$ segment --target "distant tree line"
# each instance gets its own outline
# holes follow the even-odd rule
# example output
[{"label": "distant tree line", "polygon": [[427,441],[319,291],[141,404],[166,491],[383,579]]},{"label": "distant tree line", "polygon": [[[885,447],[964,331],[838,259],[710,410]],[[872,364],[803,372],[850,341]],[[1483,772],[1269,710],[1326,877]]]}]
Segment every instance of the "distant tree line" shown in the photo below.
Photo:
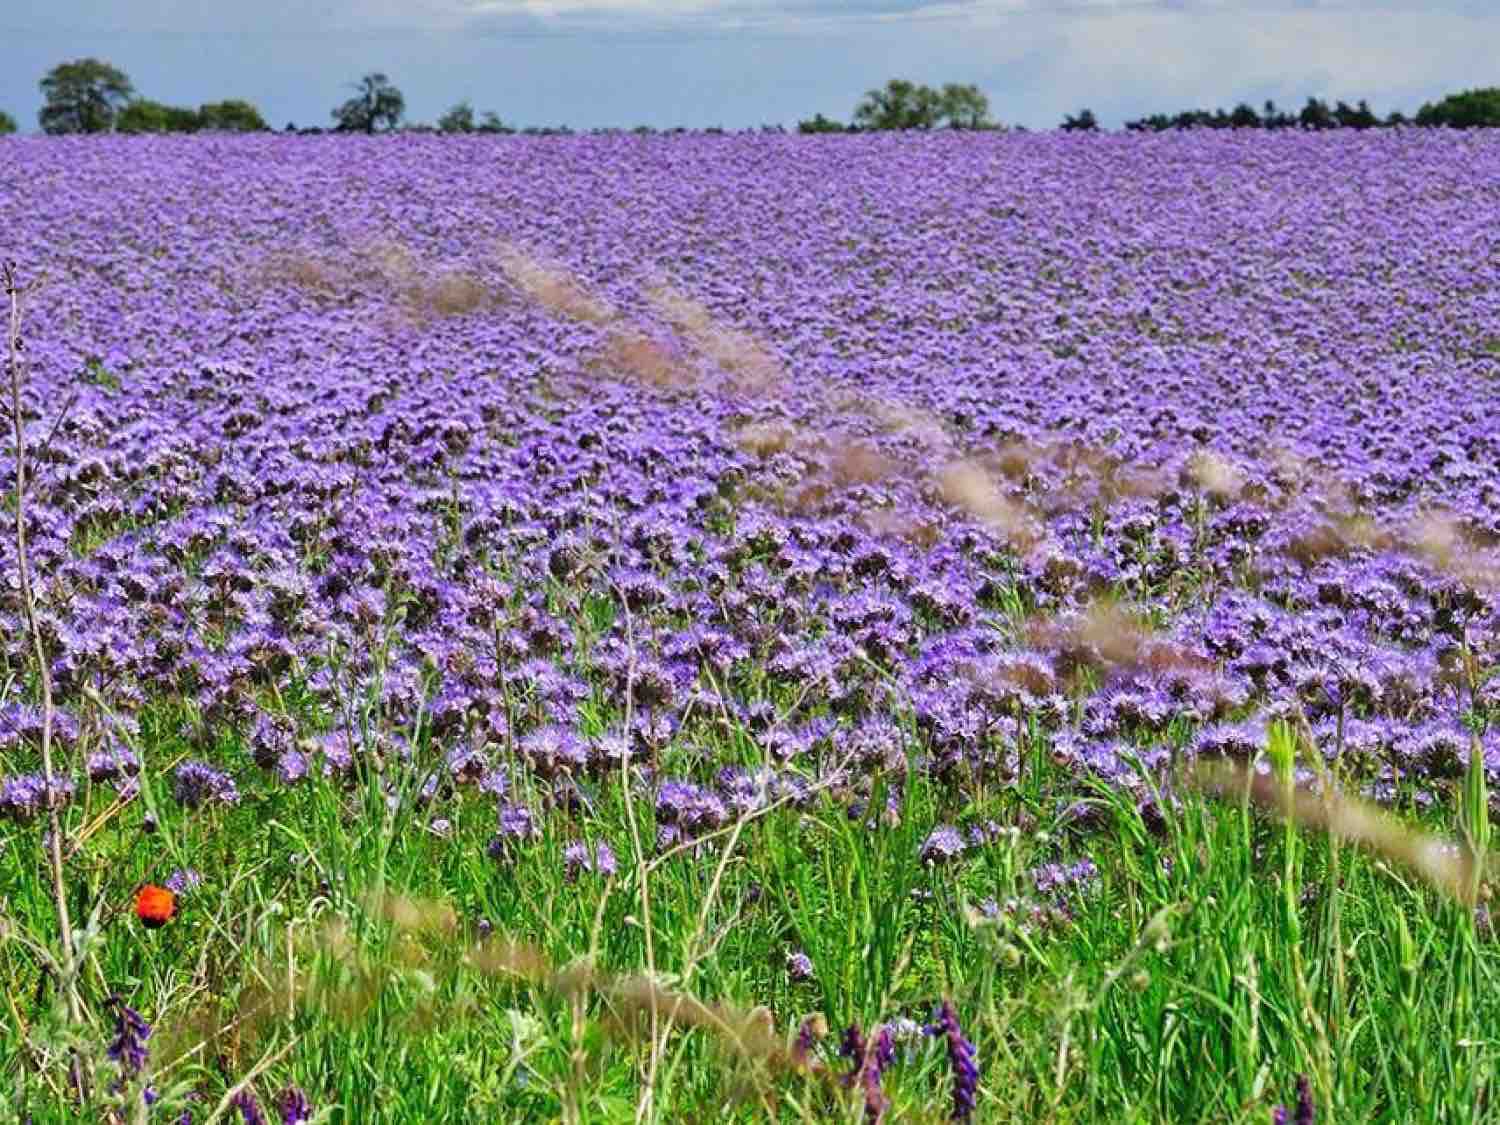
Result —
[{"label": "distant tree line", "polygon": [[[126,73],[98,58],[84,58],[55,65],[40,81],[44,102],[38,122],[45,133],[190,133],[202,131],[256,132],[269,129],[259,110],[247,100],[229,99],[192,107],[170,105],[138,96]],[[1500,86],[1465,91],[1422,106],[1411,119],[1398,110],[1379,118],[1364,99],[1351,104],[1312,97],[1295,113],[1267,100],[1259,110],[1244,101],[1229,109],[1194,109],[1149,115],[1124,123],[1129,132],[1156,132],[1190,128],[1284,130],[1364,129],[1399,126],[1469,128],[1500,127]],[[867,92],[855,106],[848,125],[820,114],[798,122],[797,131],[806,134],[937,129],[986,130],[1002,128],[992,120],[988,98],[975,84],[949,83],[936,87],[897,78]],[[515,129],[490,110],[477,115],[470,101],[461,101],[440,116],[435,126],[406,124],[404,95],[383,72],[370,72],[353,84],[354,93],[331,110],[333,132],[374,134],[401,130],[453,134],[570,134],[568,127]],[[1087,108],[1065,116],[1058,128],[1070,132],[1096,132],[1101,128],[1094,112]],[[16,119],[0,110],[0,134],[16,132]],[[321,133],[323,128],[299,129],[289,122],[288,132]],[[659,131],[643,125],[628,131],[644,135]],[[780,126],[764,126],[763,130],[782,131]],[[608,129],[593,132],[618,133],[626,130]]]},{"label": "distant tree line", "polygon": [[[1381,119],[1363,99],[1352,105],[1340,99],[1331,106],[1322,99],[1310,96],[1298,112],[1281,109],[1270,99],[1259,110],[1242,101],[1229,111],[1196,109],[1171,114],[1159,113],[1125,122],[1127,131],[1150,132],[1195,128],[1228,129],[1301,130],[1365,129],[1402,126],[1466,128],[1500,127],[1500,86],[1452,94],[1437,102],[1424,104],[1412,118],[1397,110]],[[1065,131],[1097,131],[1098,125],[1094,114],[1086,108],[1075,115],[1066,115],[1059,127]]]},{"label": "distant tree line", "polygon": [[39,125],[47,134],[98,133],[115,131],[127,133],[222,131],[246,132],[267,130],[268,126],[254,106],[245,100],[231,99],[190,107],[172,106],[138,96],[130,79],[119,69],[95,57],[64,62],[51,70],[39,81],[44,103],[39,115]]}]

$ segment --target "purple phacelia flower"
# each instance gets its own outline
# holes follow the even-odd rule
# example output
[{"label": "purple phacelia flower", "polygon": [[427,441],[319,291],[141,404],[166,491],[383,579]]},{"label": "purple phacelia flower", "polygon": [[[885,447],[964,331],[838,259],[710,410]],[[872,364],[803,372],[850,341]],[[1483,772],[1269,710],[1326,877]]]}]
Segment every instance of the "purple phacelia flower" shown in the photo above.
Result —
[{"label": "purple phacelia flower", "polygon": [[938,864],[954,860],[962,855],[966,847],[963,837],[955,827],[942,825],[934,829],[923,842],[919,851],[919,858],[923,863]]},{"label": "purple phacelia flower", "polygon": [[0,814],[20,822],[28,821],[39,812],[51,808],[62,809],[72,798],[76,789],[73,780],[54,774],[50,787],[41,774],[10,776],[0,782]]},{"label": "purple phacelia flower", "polygon": [[787,954],[786,965],[789,978],[794,982],[805,982],[813,980],[815,975],[814,965],[811,959],[805,952],[798,950]]},{"label": "purple phacelia flower", "polygon": [[202,884],[202,875],[194,869],[189,868],[176,870],[168,876],[163,885],[177,895],[183,895],[197,889]]},{"label": "purple phacelia flower", "polygon": [[97,784],[106,784],[135,778],[140,768],[140,761],[136,754],[127,747],[116,746],[89,755],[86,767],[90,780]]},{"label": "purple phacelia flower", "polygon": [[300,751],[293,749],[281,754],[275,764],[275,771],[278,781],[284,785],[292,785],[306,778],[309,770],[309,764],[305,755]]},{"label": "purple phacelia flower", "polygon": [[580,873],[587,871],[595,872],[606,877],[611,877],[617,873],[618,867],[616,856],[608,844],[602,841],[596,842],[591,853],[588,843],[581,841],[573,841],[563,848],[565,875],[568,881],[573,882]]},{"label": "purple phacelia flower", "polygon": [[181,763],[174,772],[173,791],[175,799],[188,808],[197,809],[208,803],[219,803],[229,805],[238,803],[240,796],[233,779],[226,773],[216,769],[204,762],[190,759]]}]

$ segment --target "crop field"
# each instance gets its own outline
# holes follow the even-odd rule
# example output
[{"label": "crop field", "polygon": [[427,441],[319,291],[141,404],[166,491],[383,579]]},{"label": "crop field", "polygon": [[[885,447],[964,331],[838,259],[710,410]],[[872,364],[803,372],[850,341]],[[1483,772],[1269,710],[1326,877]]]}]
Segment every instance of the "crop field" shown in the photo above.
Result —
[{"label": "crop field", "polygon": [[7,380],[0,560],[0,1122],[1465,1121],[1500,1119],[1500,954],[1490,917],[1489,819],[1500,751],[1500,141],[1477,131],[1336,134],[390,137],[0,139],[0,258],[17,263],[24,489]]}]

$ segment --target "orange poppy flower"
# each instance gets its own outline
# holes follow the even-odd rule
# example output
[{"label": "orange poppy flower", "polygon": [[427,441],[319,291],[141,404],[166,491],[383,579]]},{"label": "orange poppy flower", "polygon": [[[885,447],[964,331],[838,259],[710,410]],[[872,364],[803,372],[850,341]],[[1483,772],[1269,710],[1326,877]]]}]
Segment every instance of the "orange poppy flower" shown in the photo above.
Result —
[{"label": "orange poppy flower", "polygon": [[172,891],[166,888],[152,884],[146,884],[137,891],[135,901],[135,913],[145,927],[154,929],[165,925],[175,915],[175,897]]}]

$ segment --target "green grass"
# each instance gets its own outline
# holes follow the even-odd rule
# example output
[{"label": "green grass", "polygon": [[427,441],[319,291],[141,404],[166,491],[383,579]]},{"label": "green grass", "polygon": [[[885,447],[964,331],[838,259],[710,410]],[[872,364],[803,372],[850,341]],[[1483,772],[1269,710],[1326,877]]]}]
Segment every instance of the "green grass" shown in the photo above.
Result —
[{"label": "green grass", "polygon": [[[1485,921],[1377,857],[1271,819],[1246,802],[1214,801],[1188,790],[1151,824],[1119,790],[1084,792],[1098,824],[1086,830],[1059,814],[1080,792],[1038,752],[1019,786],[957,788],[909,775],[900,823],[858,824],[826,793],[808,809],[782,807],[662,861],[645,856],[651,963],[660,988],[705,1001],[736,1032],[768,1018],[780,1043],[815,1012],[833,1028],[817,1056],[836,1071],[839,1031],[906,1016],[925,1023],[939,998],[952,997],[982,1065],[979,1121],[1264,1121],[1308,1074],[1323,1121],[1467,1121],[1488,1119],[1500,1034],[1496,948]],[[332,1121],[631,1120],[654,1069],[654,1120],[862,1120],[858,1090],[780,1066],[763,1044],[745,1050],[704,1022],[652,1038],[628,999],[648,965],[647,929],[627,807],[617,778],[592,787],[592,810],[546,817],[546,835],[503,864],[486,855],[495,802],[476,793],[443,806],[455,830],[441,839],[413,799],[422,771],[368,772],[345,788],[319,782],[281,790],[263,781],[232,737],[211,754],[247,780],[239,807],[187,812],[170,801],[168,767],[187,751],[193,724],[186,712],[159,707],[145,726],[143,798],[108,816],[67,865],[73,917],[84,927],[81,984],[90,1023],[73,1029],[41,951],[59,949],[37,823],[0,830],[0,972],[8,995],[0,1028],[0,1082],[13,1091],[0,1120],[99,1120],[118,1071],[104,1053],[113,1029],[105,998],[117,993],[153,1023],[149,1080],[163,1096],[149,1119],[172,1120],[187,1107],[198,1121],[262,1060],[274,1060],[252,1085],[264,1104],[285,1083],[301,1084]],[[892,1122],[945,1120],[951,1084],[940,1042],[918,1040],[886,1075]],[[166,928],[144,931],[128,911],[132,887],[185,865],[206,878]],[[932,826],[984,818],[1018,829],[950,867],[922,866],[917,849]],[[1094,885],[1048,910],[1028,874],[1038,863],[1086,856],[1100,869]],[[606,839],[622,861],[618,876],[565,879],[560,854],[565,838]],[[1457,784],[1446,805],[1423,815],[1450,836],[1470,832],[1486,798]],[[746,731],[729,731],[721,745],[671,748],[663,772],[690,772],[691,761],[757,753]],[[71,1050],[85,1060],[96,1104],[83,1112],[63,1092]],[[111,792],[85,790],[64,817],[70,836],[111,806]],[[785,957],[800,948],[814,960],[814,980],[792,982]],[[652,841],[649,793],[639,790],[632,805],[642,839]],[[149,808],[160,817],[156,834],[141,831]]]}]

